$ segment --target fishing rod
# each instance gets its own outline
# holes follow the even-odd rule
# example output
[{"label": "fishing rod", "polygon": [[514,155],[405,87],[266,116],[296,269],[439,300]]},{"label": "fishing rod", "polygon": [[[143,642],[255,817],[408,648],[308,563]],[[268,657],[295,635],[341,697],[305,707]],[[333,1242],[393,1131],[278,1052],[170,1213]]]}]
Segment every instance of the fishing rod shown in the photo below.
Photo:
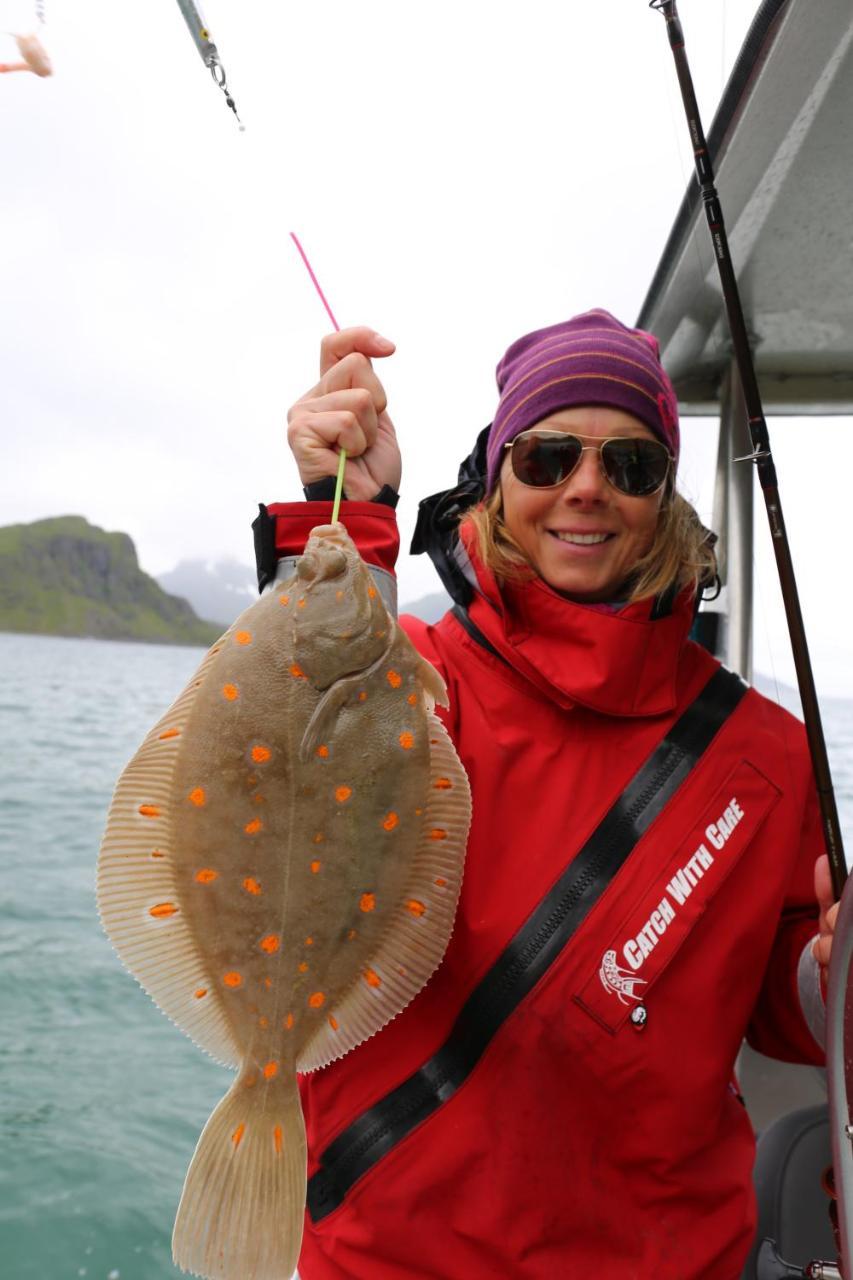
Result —
[{"label": "fishing rod", "polygon": [[666,20],[669,42],[673,53],[693,149],[697,177],[709,227],[729,321],[734,353],[744,395],[753,452],[739,461],[749,461],[755,464],[766,506],[795,665],[805,725],[821,813],[825,848],[829,859],[834,895],[839,900],[847,877],[840,825],[798,592],[778,488],[777,478],[734,267],[731,259],[722,211],[685,48],[683,29],[678,16],[676,0],[649,0],[649,7],[661,13]]}]

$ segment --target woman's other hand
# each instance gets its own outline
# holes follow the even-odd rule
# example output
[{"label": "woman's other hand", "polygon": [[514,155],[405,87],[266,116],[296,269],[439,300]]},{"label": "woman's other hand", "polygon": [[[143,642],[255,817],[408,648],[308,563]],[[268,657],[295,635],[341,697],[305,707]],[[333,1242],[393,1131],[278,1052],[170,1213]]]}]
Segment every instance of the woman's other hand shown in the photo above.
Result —
[{"label": "woman's other hand", "polygon": [[339,449],[347,449],[344,489],[350,500],[371,501],[385,484],[399,492],[401,476],[401,457],[392,422],[386,411],[386,394],[372,367],[371,359],[388,356],[396,350],[394,344],[367,327],[353,327],[326,336],[321,343],[320,382],[288,410],[288,440],[304,486],[337,474]]},{"label": "woman's other hand", "polygon": [[824,853],[815,862],[815,891],[820,910],[819,923],[819,935],[812,945],[813,955],[823,969],[829,967],[834,929],[840,904],[835,901],[828,858]]}]

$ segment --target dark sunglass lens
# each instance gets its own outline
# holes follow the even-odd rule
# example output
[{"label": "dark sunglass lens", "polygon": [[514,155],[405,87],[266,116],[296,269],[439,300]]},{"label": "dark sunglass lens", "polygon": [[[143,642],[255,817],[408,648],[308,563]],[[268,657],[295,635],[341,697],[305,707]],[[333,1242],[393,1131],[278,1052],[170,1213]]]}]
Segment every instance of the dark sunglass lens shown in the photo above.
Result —
[{"label": "dark sunglass lens", "polygon": [[511,451],[513,473],[522,483],[534,487],[547,487],[559,484],[568,476],[577,464],[581,454],[581,443],[576,437],[560,435],[556,437],[536,436],[519,436],[513,443]]},{"label": "dark sunglass lens", "polygon": [[602,459],[606,475],[615,488],[630,496],[643,496],[651,494],[661,487],[666,477],[669,463],[669,455],[664,445],[654,440],[630,439],[609,440],[602,446]]}]

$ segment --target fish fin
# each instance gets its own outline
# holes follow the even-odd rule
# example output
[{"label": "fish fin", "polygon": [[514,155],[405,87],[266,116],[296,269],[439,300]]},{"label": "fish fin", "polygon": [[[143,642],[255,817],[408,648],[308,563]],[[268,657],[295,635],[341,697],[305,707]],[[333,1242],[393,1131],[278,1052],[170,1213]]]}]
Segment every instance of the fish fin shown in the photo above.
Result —
[{"label": "fish fin", "polygon": [[187,688],[147,736],[116,784],[101,848],[97,876],[97,902],[102,924],[121,961],[162,1010],[203,1049],[225,1065],[236,1066],[242,1058],[216,985],[206,969],[181,905],[172,852],[174,844],[170,811],[171,784],[182,734],[188,722],[200,682],[232,628],[210,649]]},{"label": "fish fin", "polygon": [[309,760],[319,744],[333,733],[334,722],[341,709],[349,697],[356,692],[365,678],[364,672],[351,676],[345,676],[336,681],[323,695],[317,704],[305,730],[299,752],[302,763]]},{"label": "fish fin", "polygon": [[307,1153],[304,1123],[294,1074],[283,1075],[247,1090],[242,1074],[210,1116],[201,1135],[187,1173],[177,1213],[172,1240],[173,1260],[179,1268],[213,1280],[282,1280],[295,1272],[301,1244],[305,1210]]},{"label": "fish fin", "polygon": [[305,730],[300,748],[300,758],[303,763],[309,760],[321,741],[333,733],[333,723],[348,698],[358,691],[387,660],[397,635],[407,639],[389,615],[390,640],[378,659],[362,670],[342,676],[327,689],[316,706]]},{"label": "fish fin", "polygon": [[390,920],[382,944],[359,975],[329,1011],[329,1017],[304,1047],[295,1065],[301,1073],[327,1065],[378,1031],[410,1003],[440,964],[450,938],[461,887],[465,850],[472,811],[468,779],[445,728],[435,715],[428,716],[430,747],[430,778],[417,849],[401,903]]},{"label": "fish fin", "polygon": [[437,704],[443,708],[449,708],[449,699],[446,684],[443,678],[436,668],[425,659],[421,658],[416,673],[417,677],[421,682],[428,700],[428,710],[432,711],[433,706]]}]

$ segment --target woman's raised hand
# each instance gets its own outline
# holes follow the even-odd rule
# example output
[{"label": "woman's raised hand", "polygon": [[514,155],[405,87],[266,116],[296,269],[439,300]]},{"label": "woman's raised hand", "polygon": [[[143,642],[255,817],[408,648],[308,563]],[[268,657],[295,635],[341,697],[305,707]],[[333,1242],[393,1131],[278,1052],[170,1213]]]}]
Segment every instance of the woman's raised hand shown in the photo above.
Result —
[{"label": "woman's raised hand", "polygon": [[331,334],[321,341],[320,382],[288,410],[288,443],[295,457],[303,486],[337,474],[339,451],[342,447],[347,453],[344,481],[344,490],[350,500],[371,501],[385,484],[399,491],[401,475],[401,458],[393,425],[387,413],[385,392],[372,367],[371,359],[393,354],[395,345],[367,327],[354,327]]}]

